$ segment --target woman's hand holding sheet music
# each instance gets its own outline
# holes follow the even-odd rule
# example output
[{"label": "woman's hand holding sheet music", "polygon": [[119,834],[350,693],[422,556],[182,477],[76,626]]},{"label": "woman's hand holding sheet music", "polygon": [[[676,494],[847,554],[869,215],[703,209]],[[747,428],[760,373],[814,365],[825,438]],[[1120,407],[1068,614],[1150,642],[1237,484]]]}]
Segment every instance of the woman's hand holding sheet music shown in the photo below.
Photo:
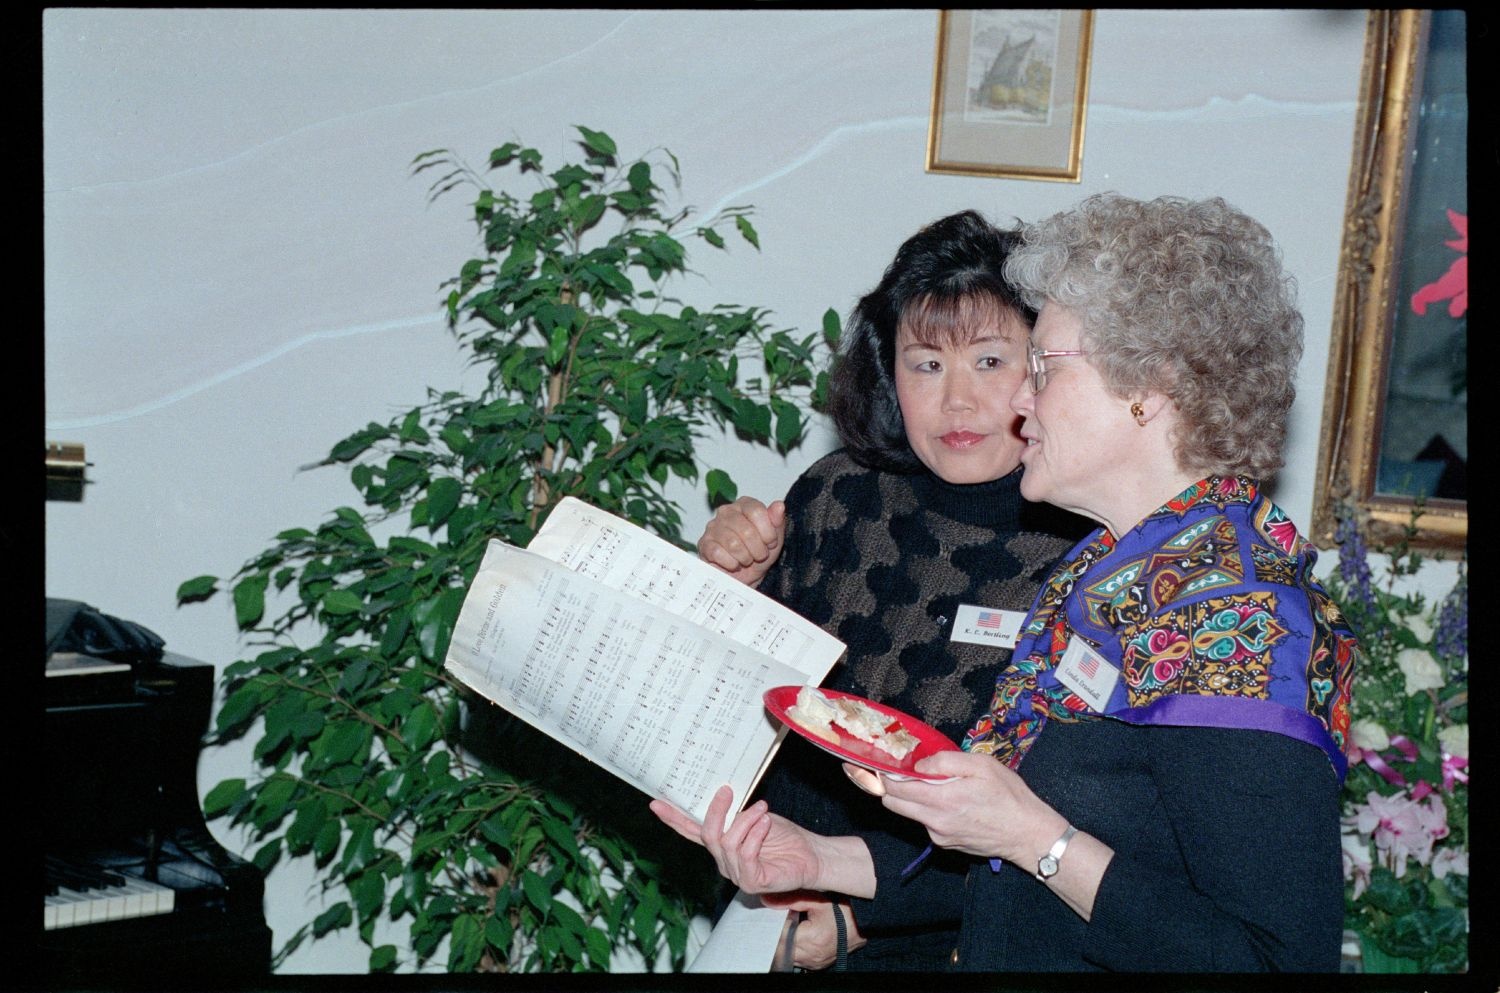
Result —
[{"label": "woman's hand holding sheet music", "polygon": [[649,806],[662,821],[688,839],[702,845],[711,853],[721,874],[749,894],[779,893],[802,889],[833,891],[861,897],[873,897],[875,890],[874,864],[864,842],[856,837],[830,837],[814,834],[771,812],[762,800],[744,808],[727,828],[723,822],[732,802],[732,792],[726,785],[716,793],[702,825],[665,801],[653,800]]}]

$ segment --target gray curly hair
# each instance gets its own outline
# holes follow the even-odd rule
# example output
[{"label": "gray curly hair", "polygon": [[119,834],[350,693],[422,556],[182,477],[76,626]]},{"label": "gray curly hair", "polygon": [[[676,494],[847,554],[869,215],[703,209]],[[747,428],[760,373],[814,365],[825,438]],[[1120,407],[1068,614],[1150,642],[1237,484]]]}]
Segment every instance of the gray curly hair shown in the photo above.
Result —
[{"label": "gray curly hair", "polygon": [[1295,280],[1283,271],[1278,250],[1265,227],[1219,198],[1198,200],[1167,196],[1144,202],[1112,193],[1091,196],[1075,208],[1022,228],[1022,244],[1008,258],[1004,272],[1028,305],[1037,308],[1050,299],[1078,314],[1091,361],[1117,396],[1154,392],[1171,398],[1180,413],[1173,451],[1180,467],[1266,478],[1281,466],[1289,410],[1295,397],[1295,374],[1302,350],[1303,320],[1297,308]]}]

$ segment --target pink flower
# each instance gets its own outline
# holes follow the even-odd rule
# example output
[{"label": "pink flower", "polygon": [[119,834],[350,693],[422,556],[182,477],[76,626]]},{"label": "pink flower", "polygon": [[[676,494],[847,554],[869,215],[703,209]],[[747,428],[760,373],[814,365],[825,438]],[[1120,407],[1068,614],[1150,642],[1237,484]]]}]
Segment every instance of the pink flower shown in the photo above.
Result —
[{"label": "pink flower", "polygon": [[1449,834],[1446,809],[1436,795],[1428,796],[1421,802],[1404,792],[1389,797],[1372,791],[1367,796],[1367,804],[1355,806],[1352,822],[1360,834],[1372,839],[1381,862],[1399,878],[1405,875],[1408,859],[1414,858],[1421,865],[1427,865],[1433,857],[1433,843]]},{"label": "pink flower", "polygon": [[1431,866],[1434,877],[1441,879],[1451,872],[1464,875],[1469,875],[1469,859],[1468,852],[1458,848],[1444,847],[1435,854],[1432,860]]},{"label": "pink flower", "polygon": [[1344,878],[1354,883],[1352,897],[1357,900],[1368,886],[1372,866],[1368,840],[1357,833],[1352,831],[1341,834],[1343,872]]}]

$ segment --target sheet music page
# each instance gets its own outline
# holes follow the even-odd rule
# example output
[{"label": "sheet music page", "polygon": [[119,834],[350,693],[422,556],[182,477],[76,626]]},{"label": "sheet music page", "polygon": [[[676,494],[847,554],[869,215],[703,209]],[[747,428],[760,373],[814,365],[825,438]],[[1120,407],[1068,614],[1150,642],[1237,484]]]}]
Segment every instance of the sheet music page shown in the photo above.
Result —
[{"label": "sheet music page", "polygon": [[455,676],[494,702],[650,795],[668,800],[701,821],[715,790],[727,781],[734,789],[737,811],[785,730],[765,712],[762,696],[771,687],[807,682],[809,673],[533,552],[492,540],[456,622],[445,666]]},{"label": "sheet music page", "polygon": [[765,906],[760,897],[737,890],[734,899],[729,903],[698,954],[685,971],[691,973],[766,973],[770,971],[787,925],[788,913],[786,909]]},{"label": "sheet music page", "polygon": [[559,503],[527,549],[736,640],[800,670],[805,676],[792,682],[819,684],[846,647],[820,627],[707,563],[635,525],[570,496]]}]

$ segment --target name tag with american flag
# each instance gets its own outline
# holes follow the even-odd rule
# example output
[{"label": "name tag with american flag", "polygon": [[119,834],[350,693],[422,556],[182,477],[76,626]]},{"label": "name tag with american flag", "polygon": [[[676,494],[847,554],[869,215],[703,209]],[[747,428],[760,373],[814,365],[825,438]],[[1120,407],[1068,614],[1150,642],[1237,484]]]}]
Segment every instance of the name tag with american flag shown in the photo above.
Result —
[{"label": "name tag with american flag", "polygon": [[1024,612],[962,604],[957,608],[950,640],[990,645],[1001,648],[1013,648],[1017,642],[1021,626],[1025,619]]},{"label": "name tag with american flag", "polygon": [[1104,711],[1120,675],[1119,670],[1078,636],[1073,635],[1056,669],[1057,679],[1065,686],[1097,712]]}]

